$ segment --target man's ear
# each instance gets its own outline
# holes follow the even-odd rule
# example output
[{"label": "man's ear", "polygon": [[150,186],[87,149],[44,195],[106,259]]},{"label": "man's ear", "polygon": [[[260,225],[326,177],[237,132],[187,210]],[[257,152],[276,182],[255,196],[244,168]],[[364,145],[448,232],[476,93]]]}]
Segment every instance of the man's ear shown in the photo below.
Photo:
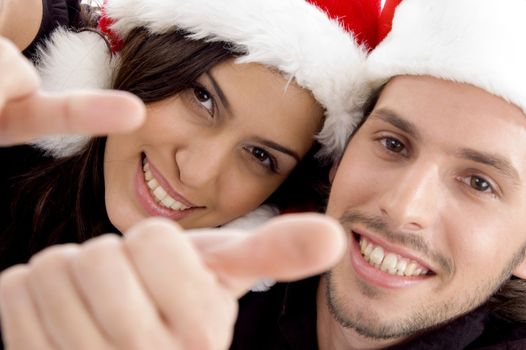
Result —
[{"label": "man's ear", "polygon": [[522,260],[515,268],[513,271],[513,275],[517,277],[522,279],[526,279],[526,255]]}]

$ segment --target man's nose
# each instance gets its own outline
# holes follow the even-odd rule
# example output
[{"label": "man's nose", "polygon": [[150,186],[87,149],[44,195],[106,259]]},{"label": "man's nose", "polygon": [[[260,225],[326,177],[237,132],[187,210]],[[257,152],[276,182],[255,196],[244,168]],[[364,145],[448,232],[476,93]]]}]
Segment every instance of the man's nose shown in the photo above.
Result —
[{"label": "man's nose", "polygon": [[441,184],[438,167],[430,164],[421,164],[402,171],[399,175],[392,178],[391,183],[387,185],[387,189],[380,199],[380,212],[387,217],[396,229],[416,231],[426,229],[435,221],[438,214],[440,202]]}]

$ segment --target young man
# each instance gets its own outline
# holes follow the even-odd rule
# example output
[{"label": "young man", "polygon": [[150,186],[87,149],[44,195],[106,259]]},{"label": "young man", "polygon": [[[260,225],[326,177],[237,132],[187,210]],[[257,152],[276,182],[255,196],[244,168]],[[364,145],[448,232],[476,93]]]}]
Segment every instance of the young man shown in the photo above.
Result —
[{"label": "young man", "polygon": [[[405,0],[396,11],[392,32],[369,59],[371,74],[379,95],[372,99],[374,108],[352,138],[334,176],[327,214],[341,221],[350,244],[337,265],[321,277],[273,287],[268,293],[247,295],[242,301],[232,347],[238,349],[368,349],[388,347],[403,349],[525,348],[526,336],[524,292],[516,288],[526,276],[524,214],[526,207],[526,92],[522,85],[526,75],[526,46],[522,42],[526,29],[521,17],[526,11],[524,0]],[[318,246],[333,259],[337,254],[338,232],[331,225],[314,227],[313,218],[283,218],[260,229],[259,234],[226,244],[224,236],[192,238],[176,235],[170,227],[144,223],[122,241],[105,237],[82,247],[51,251],[36,258],[30,266],[13,269],[3,276],[0,297],[3,325],[13,343],[27,333],[68,344],[83,337],[95,345],[109,342],[119,349],[131,344],[160,344],[169,332],[179,348],[221,348],[229,339],[229,327],[233,317],[232,297],[245,290],[256,277],[292,278],[301,274],[290,266],[318,262],[319,269],[324,256],[312,254],[299,262],[297,254],[317,247],[311,238],[335,244]],[[67,296],[75,307],[90,306],[96,320],[82,335],[67,332],[67,320],[74,312],[43,313],[46,323],[35,318],[34,304],[45,300],[57,302],[58,287],[73,280],[76,284]],[[122,268],[129,274],[114,271],[94,273],[98,265]],[[140,325],[131,321],[137,312],[144,316]],[[121,306],[131,300],[138,300],[131,309]],[[63,270],[62,276],[75,276],[53,280]],[[84,293],[95,289],[99,294]]]},{"label": "young man", "polygon": [[522,39],[526,32],[522,17],[526,10],[526,1],[456,0],[404,0],[397,9],[391,33],[368,58],[372,79],[378,89],[378,98],[373,97],[374,108],[350,141],[333,180],[327,215],[338,219],[348,234],[350,248],[338,265],[319,278],[276,287],[268,293],[247,295],[242,301],[233,344],[236,349],[252,348],[258,344],[267,349],[373,349],[391,346],[407,349],[515,348],[526,348],[526,264],[525,258],[526,238],[524,212],[526,208],[526,101],[525,77],[526,47]]}]

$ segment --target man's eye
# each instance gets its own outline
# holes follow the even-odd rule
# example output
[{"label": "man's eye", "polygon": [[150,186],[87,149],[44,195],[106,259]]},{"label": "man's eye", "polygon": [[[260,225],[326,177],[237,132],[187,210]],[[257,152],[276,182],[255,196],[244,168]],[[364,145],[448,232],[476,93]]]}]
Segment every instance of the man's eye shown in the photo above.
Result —
[{"label": "man's eye", "polygon": [[400,153],[405,150],[405,146],[402,142],[395,138],[391,137],[385,137],[380,140],[382,144],[385,148],[391,152],[398,153]]},{"label": "man's eye", "polygon": [[467,176],[463,176],[459,177],[457,179],[466,185],[470,187],[469,188],[482,194],[497,195],[497,191],[491,182],[480,176],[474,175]]},{"label": "man's eye", "polygon": [[481,177],[477,176],[471,176],[470,179],[470,186],[477,191],[484,192],[493,193],[494,191],[492,186],[488,181]]},{"label": "man's eye", "polygon": [[211,115],[213,115],[214,102],[212,97],[210,93],[205,89],[200,87],[196,87],[193,89],[194,95],[199,104],[201,104],[204,108],[208,110]]}]

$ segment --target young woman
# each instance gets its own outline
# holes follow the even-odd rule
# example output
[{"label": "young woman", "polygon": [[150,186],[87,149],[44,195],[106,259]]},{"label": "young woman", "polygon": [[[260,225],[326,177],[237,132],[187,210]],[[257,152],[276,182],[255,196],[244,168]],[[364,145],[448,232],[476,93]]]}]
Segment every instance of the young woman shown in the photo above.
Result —
[{"label": "young woman", "polygon": [[317,1],[319,7],[302,0],[233,1],[179,0],[108,0],[98,21],[98,31],[57,30],[39,53],[38,61],[45,88],[55,91],[77,88],[113,88],[134,93],[147,104],[147,122],[138,130],[130,134],[96,138],[79,136],[47,138],[36,143],[52,156],[13,182],[4,202],[5,224],[0,239],[0,269],[25,261],[34,253],[51,244],[82,241],[105,232],[123,232],[143,218],[161,216],[173,219],[186,228],[220,226],[252,211],[266,201],[287,208],[313,195],[313,183],[321,172],[313,157],[318,150],[313,137],[318,134],[322,155],[338,154],[342,147],[364,92],[360,77],[365,51],[331,16],[343,18],[348,29],[354,28],[362,40],[366,38],[367,15],[378,9],[365,1],[348,2],[348,8],[331,9],[330,2]]}]

